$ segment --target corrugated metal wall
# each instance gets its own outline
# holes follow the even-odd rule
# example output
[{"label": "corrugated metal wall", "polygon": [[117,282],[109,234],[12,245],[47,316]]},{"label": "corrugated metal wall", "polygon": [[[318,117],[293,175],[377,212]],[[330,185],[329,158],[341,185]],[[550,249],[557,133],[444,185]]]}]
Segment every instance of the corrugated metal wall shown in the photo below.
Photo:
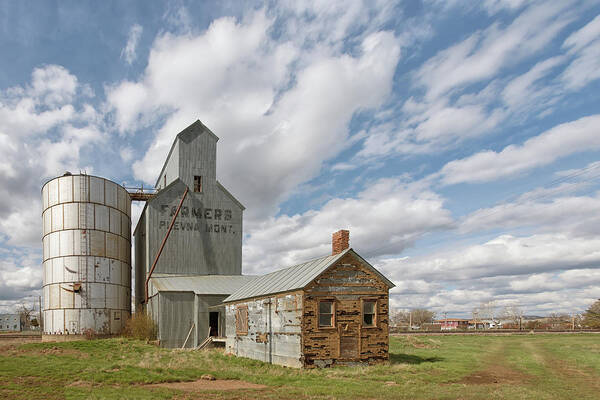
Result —
[{"label": "corrugated metal wall", "polygon": [[[220,192],[207,190],[203,194],[191,193],[187,196],[155,270],[156,273],[203,275],[209,274],[236,275],[241,274],[241,262],[242,210],[227,196]],[[148,226],[148,240],[150,257],[149,262],[151,263],[166,233],[172,217],[172,209],[176,208],[185,190],[185,185],[180,181],[159,192],[146,209],[145,216]],[[230,218],[224,216],[226,211],[232,214]],[[147,269],[141,266],[135,271]],[[215,219],[215,211],[219,216]]]},{"label": "corrugated metal wall", "polygon": [[[235,304],[226,305],[226,351],[235,355],[291,367],[302,367],[301,354],[301,336],[302,296],[300,292],[256,300],[252,300]],[[239,305],[246,305],[248,309],[248,335],[236,335],[235,310]]]},{"label": "corrugated metal wall", "polygon": [[[158,311],[158,333],[161,346],[171,348],[180,348],[183,344],[190,329],[194,323],[194,294],[191,292],[160,292],[158,296],[159,300]],[[186,347],[193,347],[193,340],[189,339]],[[190,338],[194,338],[195,333],[193,329]]]},{"label": "corrugated metal wall", "polygon": [[165,166],[157,182],[157,188],[163,189],[171,183],[178,178],[179,172],[179,141],[176,141],[173,146]]},{"label": "corrugated metal wall", "polygon": [[[43,207],[43,288],[44,330],[46,334],[82,333],[87,330],[105,334],[119,333],[130,313],[131,305],[131,256],[130,229],[131,199],[124,188],[106,179],[87,175],[68,175],[49,180],[42,189]],[[78,290],[75,285],[82,285]]]},{"label": "corrugated metal wall", "polygon": [[[141,305],[144,295],[144,283],[146,275],[166,233],[174,212],[187,186],[190,190],[156,267],[155,273],[186,275],[204,275],[208,274],[241,275],[242,220],[244,208],[229,194],[218,185],[215,177],[216,163],[216,137],[211,133],[198,131],[199,127],[195,125],[178,139],[162,174],[167,174],[167,181],[172,183],[166,188],[162,188],[146,206],[135,233],[136,247],[136,303]],[[194,175],[202,176],[202,193],[194,193]],[[169,174],[173,175],[174,167],[178,167],[177,176],[180,180],[173,182]]]},{"label": "corrugated metal wall", "polygon": [[[218,139],[199,123],[194,123],[178,136],[157,183],[161,190],[147,203],[135,233],[136,247],[136,304],[141,304],[144,298],[145,279],[187,185],[189,191],[156,267],[154,273],[159,274],[194,275],[241,275],[242,224],[243,206],[216,182],[216,143]],[[187,346],[195,346],[205,339],[209,324],[209,306],[219,304],[226,296],[197,296],[192,293],[160,292],[151,302],[150,311],[158,321],[161,344],[166,347],[181,347],[192,323],[196,324]],[[202,176],[202,192],[194,192],[194,176]]]},{"label": "corrugated metal wall", "polygon": [[224,307],[214,307],[222,304],[222,301],[228,296],[224,295],[196,295],[196,300],[198,335],[195,339],[195,345],[199,345],[208,337],[209,323],[209,312],[219,312],[219,331],[218,336],[225,336],[225,318]]}]

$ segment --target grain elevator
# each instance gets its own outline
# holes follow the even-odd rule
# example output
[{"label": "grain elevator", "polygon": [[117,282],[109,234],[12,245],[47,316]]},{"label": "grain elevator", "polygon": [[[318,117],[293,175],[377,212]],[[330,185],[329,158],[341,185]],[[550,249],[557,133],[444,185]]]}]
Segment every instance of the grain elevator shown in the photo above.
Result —
[{"label": "grain elevator", "polygon": [[157,193],[146,203],[134,232],[135,252],[135,298],[136,310],[145,310],[157,324],[159,341],[163,347],[195,347],[209,336],[217,337],[224,336],[225,315],[222,300],[254,277],[241,275],[242,248],[242,223],[244,207],[216,178],[216,154],[218,137],[198,120],[177,135],[171,147],[156,183]]}]

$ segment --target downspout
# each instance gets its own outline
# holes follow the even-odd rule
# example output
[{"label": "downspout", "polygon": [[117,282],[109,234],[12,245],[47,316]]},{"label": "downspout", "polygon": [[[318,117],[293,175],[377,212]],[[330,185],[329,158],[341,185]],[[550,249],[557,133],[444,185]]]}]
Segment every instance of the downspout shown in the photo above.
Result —
[{"label": "downspout", "polygon": [[272,364],[272,342],[273,338],[272,329],[272,320],[271,309],[272,301],[270,298],[268,303],[269,307],[269,314],[268,318],[269,324],[269,363]]},{"label": "downspout", "polygon": [[148,287],[149,281],[158,261],[161,254],[178,215],[189,190],[186,184],[186,188],[174,215],[159,249],[156,255],[151,268],[145,281],[145,303],[148,304]]}]

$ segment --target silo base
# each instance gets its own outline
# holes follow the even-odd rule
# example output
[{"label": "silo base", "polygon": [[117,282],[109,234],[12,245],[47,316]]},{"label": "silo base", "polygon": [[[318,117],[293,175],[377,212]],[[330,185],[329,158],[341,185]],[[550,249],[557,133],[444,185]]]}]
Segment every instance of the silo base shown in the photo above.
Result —
[{"label": "silo base", "polygon": [[58,335],[54,335],[42,334],[42,342],[64,342],[75,341],[90,340],[112,338],[119,337],[119,335],[95,335],[91,337],[81,334]]}]

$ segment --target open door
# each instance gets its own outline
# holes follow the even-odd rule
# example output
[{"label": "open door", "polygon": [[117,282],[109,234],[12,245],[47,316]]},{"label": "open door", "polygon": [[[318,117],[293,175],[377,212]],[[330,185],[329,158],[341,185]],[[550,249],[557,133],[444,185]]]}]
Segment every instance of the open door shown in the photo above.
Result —
[{"label": "open door", "polygon": [[213,337],[218,337],[219,335],[219,312],[209,312],[209,316],[210,336]]}]

